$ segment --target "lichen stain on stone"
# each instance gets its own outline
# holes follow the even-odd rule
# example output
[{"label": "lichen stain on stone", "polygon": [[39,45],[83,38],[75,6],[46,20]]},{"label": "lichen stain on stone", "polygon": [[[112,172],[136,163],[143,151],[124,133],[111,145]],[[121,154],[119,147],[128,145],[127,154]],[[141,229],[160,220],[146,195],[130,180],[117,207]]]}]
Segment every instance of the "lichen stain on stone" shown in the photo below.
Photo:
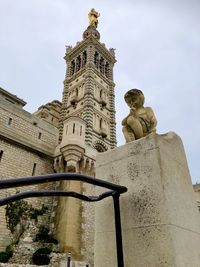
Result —
[{"label": "lichen stain on stone", "polygon": [[136,224],[141,224],[145,225],[154,224],[160,223],[160,219],[159,212],[156,207],[159,200],[155,195],[153,191],[152,193],[147,187],[145,189],[145,187],[141,189],[141,190],[130,195],[130,204],[134,210],[134,216]]},{"label": "lichen stain on stone", "polygon": [[142,166],[136,163],[130,163],[130,161],[127,165],[128,177],[131,178],[129,179],[134,181],[137,178],[141,178],[145,176],[146,177],[150,178],[153,170],[153,167],[151,166]]},{"label": "lichen stain on stone", "polygon": [[130,149],[130,155],[135,155],[139,154],[142,150],[143,147],[141,143],[139,142],[134,144],[136,145],[134,147]]},{"label": "lichen stain on stone", "polygon": [[129,163],[127,167],[128,173],[128,178],[129,176],[131,180],[136,180],[134,179],[138,178],[140,172],[139,168],[140,170],[140,166],[135,163]]},{"label": "lichen stain on stone", "polygon": [[157,263],[155,267],[171,267],[171,265],[168,260],[169,259],[165,259],[163,255],[163,257],[158,259],[158,266]]}]

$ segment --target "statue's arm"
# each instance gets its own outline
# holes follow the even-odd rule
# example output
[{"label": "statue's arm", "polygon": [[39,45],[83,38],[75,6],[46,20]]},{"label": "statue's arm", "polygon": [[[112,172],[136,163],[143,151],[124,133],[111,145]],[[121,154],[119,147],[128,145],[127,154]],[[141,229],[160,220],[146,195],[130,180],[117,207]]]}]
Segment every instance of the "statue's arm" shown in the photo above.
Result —
[{"label": "statue's arm", "polygon": [[126,126],[127,124],[127,120],[128,116],[126,117],[122,120],[122,126]]},{"label": "statue's arm", "polygon": [[131,108],[129,113],[128,116],[125,117],[122,121],[122,125],[125,126],[127,125],[127,121],[128,117],[133,116],[135,116],[135,108]]},{"label": "statue's arm", "polygon": [[154,113],[152,108],[151,107],[147,107],[146,109],[147,111],[148,117],[150,121],[150,125],[151,125],[149,130],[150,132],[155,131],[156,131],[157,121],[157,120]]}]

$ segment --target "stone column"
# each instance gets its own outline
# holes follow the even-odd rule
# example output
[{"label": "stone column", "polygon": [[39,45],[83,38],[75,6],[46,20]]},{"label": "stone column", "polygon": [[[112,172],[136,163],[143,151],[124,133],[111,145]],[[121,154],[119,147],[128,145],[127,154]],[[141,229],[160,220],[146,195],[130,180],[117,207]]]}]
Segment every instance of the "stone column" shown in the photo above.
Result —
[{"label": "stone column", "polygon": [[[121,211],[125,267],[200,267],[200,216],[197,208],[186,159],[183,146],[180,138],[175,133],[169,133],[165,135],[153,134],[110,151],[97,155],[96,171],[97,177],[108,181],[123,185],[128,187],[128,192],[121,196]],[[116,259],[115,231],[114,227],[113,206],[112,199],[107,199],[96,204],[95,243],[95,266],[102,267],[106,267],[117,266]]]}]

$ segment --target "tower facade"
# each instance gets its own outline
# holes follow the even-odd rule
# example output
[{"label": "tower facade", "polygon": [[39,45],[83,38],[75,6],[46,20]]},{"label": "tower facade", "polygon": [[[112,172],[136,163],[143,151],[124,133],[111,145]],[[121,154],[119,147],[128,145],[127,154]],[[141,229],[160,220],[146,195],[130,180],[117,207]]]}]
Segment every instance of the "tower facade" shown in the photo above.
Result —
[{"label": "tower facade", "polygon": [[[100,34],[97,29],[99,15],[93,8],[89,14],[89,25],[83,34],[83,40],[77,43],[75,47],[67,46],[66,49],[65,59],[67,67],[64,83],[63,97],[60,116],[59,129],[59,142],[55,152],[54,165],[55,172],[77,172],[95,177],[95,162],[96,154],[116,147],[116,131],[115,118],[114,95],[113,68],[116,61],[115,56],[114,49],[107,49],[104,44],[100,42]],[[75,259],[79,260],[90,259],[91,264],[93,255],[92,256],[94,234],[93,230],[94,220],[94,208],[90,207],[86,204],[74,199],[59,199],[56,212],[56,236],[60,243],[62,251],[70,251]],[[84,186],[81,182],[68,182],[63,182],[59,185],[62,190],[73,191],[84,193],[89,195],[94,194],[94,186]]]},{"label": "tower facade", "polygon": [[[63,100],[61,110],[61,117],[59,127],[59,143],[57,156],[59,156],[60,148],[66,144],[70,143],[68,134],[72,131],[76,137],[77,141],[84,135],[84,153],[93,158],[97,152],[101,152],[116,147],[116,141],[114,95],[113,68],[115,61],[114,49],[108,50],[100,41],[100,35],[95,26],[90,25],[83,34],[83,40],[77,43],[76,47],[67,46],[65,58],[67,67],[66,76],[64,82]],[[70,117],[73,117],[73,124],[70,123]],[[82,119],[84,125],[80,125],[80,119]],[[85,131],[83,134],[83,128]]]}]

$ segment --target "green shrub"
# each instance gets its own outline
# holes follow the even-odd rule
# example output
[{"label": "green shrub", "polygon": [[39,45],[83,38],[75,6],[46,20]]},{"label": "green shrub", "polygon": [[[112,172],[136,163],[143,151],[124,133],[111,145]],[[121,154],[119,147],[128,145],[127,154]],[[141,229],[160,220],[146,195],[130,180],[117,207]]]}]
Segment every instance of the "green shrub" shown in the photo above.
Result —
[{"label": "green shrub", "polygon": [[12,244],[11,244],[7,246],[5,250],[5,251],[10,259],[13,255],[13,249]]},{"label": "green shrub", "polygon": [[32,205],[27,202],[23,200],[18,200],[18,201],[11,203],[6,206],[6,216],[7,228],[11,231],[12,235],[16,229],[16,227],[22,220],[27,221],[28,219],[32,219],[36,221],[37,222],[38,215],[39,216],[43,215],[47,212],[48,208],[46,206],[42,205],[42,207],[38,209],[37,208],[33,208]]},{"label": "green shrub", "polygon": [[9,259],[13,256],[12,244],[11,244],[7,246],[5,250],[6,251],[1,251],[0,254],[0,262],[5,263],[7,263]]},{"label": "green shrub", "polygon": [[52,250],[46,247],[42,248],[40,248],[34,252],[33,257],[32,255],[32,260],[35,265],[48,265],[50,263],[50,259],[49,255],[52,251]]},{"label": "green shrub", "polygon": [[50,235],[49,234],[49,229],[43,225],[42,224],[39,228],[38,234],[37,232],[35,239],[33,240],[37,242],[42,242],[49,243],[58,244],[58,241]]},{"label": "green shrub", "polygon": [[7,263],[11,256],[10,253],[4,252],[6,251],[1,251],[0,254],[0,262],[3,263]]},{"label": "green shrub", "polygon": [[2,251],[0,253],[0,262],[5,263],[8,261],[7,253]]}]

